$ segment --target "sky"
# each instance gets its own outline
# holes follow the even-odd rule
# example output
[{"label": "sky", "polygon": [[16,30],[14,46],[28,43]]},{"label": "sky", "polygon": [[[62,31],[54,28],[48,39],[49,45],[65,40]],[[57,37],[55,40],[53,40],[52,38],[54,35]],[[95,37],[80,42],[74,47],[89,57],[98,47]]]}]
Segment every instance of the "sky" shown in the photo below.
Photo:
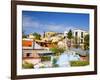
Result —
[{"label": "sky", "polygon": [[42,34],[47,31],[61,32],[62,33],[65,31],[69,31],[70,29],[74,30],[75,29],[81,29],[87,31],[89,30],[89,14],[79,13],[66,13],[62,12],[64,13],[60,12],[48,12],[32,11],[22,11],[22,25],[24,34],[28,34],[36,32]]}]

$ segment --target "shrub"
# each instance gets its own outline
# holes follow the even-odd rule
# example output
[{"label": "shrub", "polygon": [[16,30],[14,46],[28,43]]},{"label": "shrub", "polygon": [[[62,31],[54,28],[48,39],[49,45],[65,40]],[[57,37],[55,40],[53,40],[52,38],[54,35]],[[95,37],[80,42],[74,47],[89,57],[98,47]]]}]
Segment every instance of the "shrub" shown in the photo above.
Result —
[{"label": "shrub", "polygon": [[56,54],[54,55],[58,55],[57,56],[64,52],[66,49],[65,48],[53,47],[55,48],[50,48],[50,50],[54,53]]},{"label": "shrub", "polygon": [[45,68],[45,66],[41,66],[40,68]]},{"label": "shrub", "polygon": [[57,58],[53,58],[52,63],[53,67],[59,67],[59,65],[55,63],[57,63]]},{"label": "shrub", "polygon": [[72,61],[70,62],[71,66],[84,66],[89,65],[89,62],[87,61]]},{"label": "shrub", "polygon": [[79,55],[79,53],[76,53],[76,55]]},{"label": "shrub", "polygon": [[26,62],[22,64],[22,68],[29,69],[30,68],[34,68],[32,63],[31,63]]},{"label": "shrub", "polygon": [[57,60],[57,59],[54,58],[53,60],[53,64],[56,64]]},{"label": "shrub", "polygon": [[59,67],[59,65],[58,64],[54,64],[53,67]]},{"label": "shrub", "polygon": [[50,61],[51,60],[51,56],[41,56],[41,61]]}]

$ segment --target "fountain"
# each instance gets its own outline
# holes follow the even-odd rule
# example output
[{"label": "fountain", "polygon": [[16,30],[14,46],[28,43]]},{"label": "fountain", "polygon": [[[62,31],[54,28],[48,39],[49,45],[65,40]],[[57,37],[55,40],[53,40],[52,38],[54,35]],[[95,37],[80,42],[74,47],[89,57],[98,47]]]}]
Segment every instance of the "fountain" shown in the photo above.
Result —
[{"label": "fountain", "polygon": [[58,60],[56,64],[58,64],[60,68],[61,67],[70,67],[70,61],[76,61],[80,60],[80,59],[79,55],[75,55],[77,54],[73,51],[66,51],[60,55]]}]

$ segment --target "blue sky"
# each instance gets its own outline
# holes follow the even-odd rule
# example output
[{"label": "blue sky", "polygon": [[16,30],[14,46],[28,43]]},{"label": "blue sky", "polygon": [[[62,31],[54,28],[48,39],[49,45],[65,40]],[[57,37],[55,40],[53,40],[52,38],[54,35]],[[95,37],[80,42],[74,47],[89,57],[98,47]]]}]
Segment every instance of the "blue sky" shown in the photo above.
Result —
[{"label": "blue sky", "polygon": [[22,11],[22,24],[23,30],[25,34],[29,34],[32,33],[37,32],[41,34],[44,32],[48,31],[52,31],[61,32],[68,31],[70,29],[81,29],[87,31],[89,30],[89,14],[75,13],[69,13],[53,12],[41,12],[37,11],[39,12],[33,11]]}]

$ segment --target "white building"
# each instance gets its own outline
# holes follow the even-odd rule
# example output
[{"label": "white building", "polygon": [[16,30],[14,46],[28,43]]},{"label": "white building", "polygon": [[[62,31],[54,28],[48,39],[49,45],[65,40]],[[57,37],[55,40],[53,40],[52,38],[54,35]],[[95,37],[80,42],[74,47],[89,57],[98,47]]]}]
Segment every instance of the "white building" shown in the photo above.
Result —
[{"label": "white building", "polygon": [[77,38],[77,43],[79,44],[83,44],[84,42],[84,36],[88,34],[89,33],[83,30],[77,29],[78,30],[73,30],[73,34],[74,38]]},{"label": "white building", "polygon": [[[78,45],[83,48],[84,44],[84,39],[85,35],[90,34],[88,32],[80,29],[74,29],[76,30],[72,30],[73,35],[72,44],[73,45]],[[67,36],[67,33],[69,32],[65,31],[64,34],[64,36]]]},{"label": "white building", "polygon": [[66,36],[68,32],[66,31],[64,31],[64,36]]}]

